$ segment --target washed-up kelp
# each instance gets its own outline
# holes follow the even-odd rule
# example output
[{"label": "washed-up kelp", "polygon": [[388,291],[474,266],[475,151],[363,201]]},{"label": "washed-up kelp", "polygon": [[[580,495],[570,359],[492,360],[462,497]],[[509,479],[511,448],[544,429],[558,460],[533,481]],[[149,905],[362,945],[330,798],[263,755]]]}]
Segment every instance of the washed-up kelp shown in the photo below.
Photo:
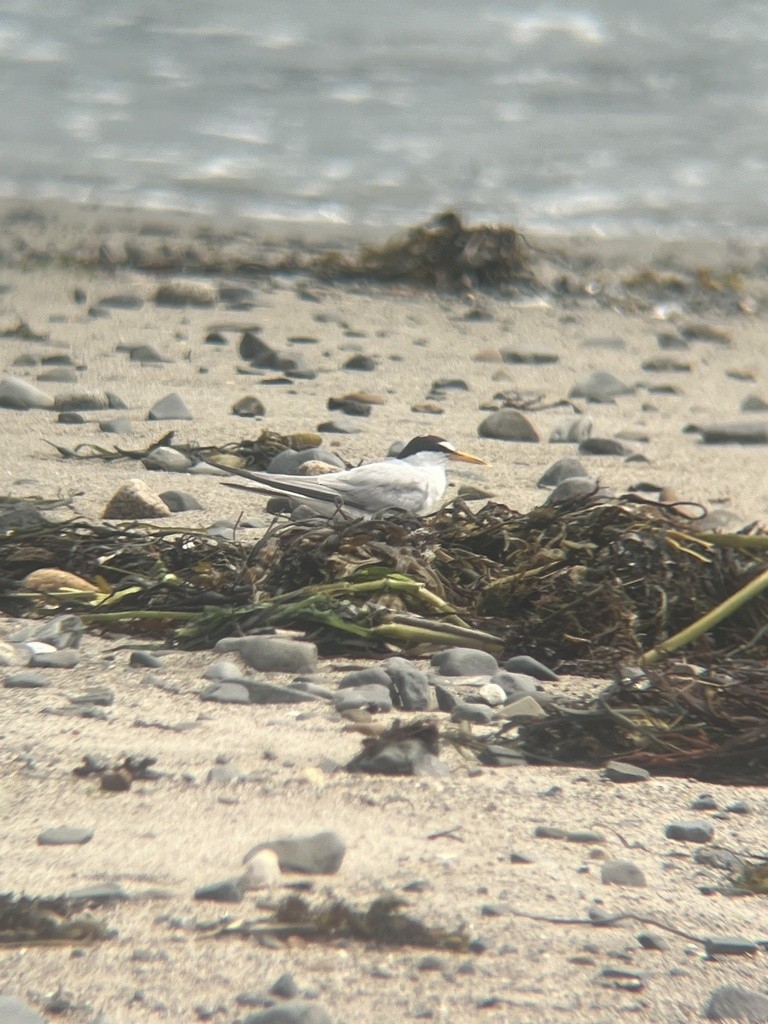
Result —
[{"label": "washed-up kelp", "polygon": [[662,668],[624,674],[594,699],[573,701],[550,707],[548,717],[521,725],[513,737],[509,724],[484,737],[458,737],[488,763],[495,763],[493,755],[508,746],[534,764],[597,766],[615,759],[641,766],[654,773],[698,778],[704,781],[747,785],[768,784],[768,665],[751,662],[728,662],[727,669],[697,669],[686,663],[671,663]]},{"label": "washed-up kelp", "polygon": [[453,952],[467,952],[474,949],[469,937],[462,928],[453,930],[428,925],[415,916],[403,912],[408,902],[396,896],[385,895],[374,898],[367,907],[356,908],[342,899],[332,896],[325,900],[313,903],[298,895],[290,895],[281,900],[274,908],[269,917],[246,921],[229,921],[220,926],[206,927],[217,937],[230,936],[284,938],[298,936],[310,941],[333,941],[346,938],[386,946],[406,946],[436,949]]},{"label": "washed-up kelp", "polygon": [[115,934],[101,922],[87,915],[77,913],[82,907],[82,902],[65,897],[43,898],[22,896],[17,897],[8,893],[0,895],[0,946],[79,944],[106,939]]},{"label": "washed-up kelp", "polygon": [[350,258],[331,252],[316,262],[314,269],[322,276],[334,279],[363,278],[371,280],[401,282],[446,290],[498,285],[511,282],[531,284],[534,280],[531,268],[530,250],[522,234],[511,226],[465,226],[456,212],[446,211],[380,246],[363,246],[357,258]]},{"label": "washed-up kelp", "polygon": [[83,443],[71,448],[53,444],[63,458],[97,459],[108,461],[130,460],[139,461],[145,459],[160,447],[171,447],[189,457],[194,462],[209,462],[261,471],[265,470],[273,457],[286,450],[302,451],[319,445],[323,439],[316,433],[298,433],[287,436],[265,429],[256,439],[230,443],[222,446],[202,445],[195,442],[175,442],[173,430],[142,449],[124,449],[117,446],[110,448],[92,443]]},{"label": "washed-up kelp", "polygon": [[[423,520],[397,513],[369,521],[278,521],[254,544],[219,540],[195,531],[134,525],[94,524],[81,520],[0,532],[0,608],[12,612],[90,606],[84,618],[114,629],[145,629],[191,646],[206,646],[221,636],[276,627],[304,629],[330,653],[374,651],[393,646],[427,649],[454,644],[528,653],[563,668],[590,673],[610,672],[618,665],[629,664],[730,597],[765,571],[768,536],[755,527],[733,536],[702,532],[676,509],[628,498],[598,504],[586,499],[559,506],[540,506],[523,515],[495,502],[474,511],[460,501]],[[758,658],[768,655],[768,593],[763,591],[688,647],[700,661],[727,654]],[[99,594],[45,596],[24,592],[23,578],[38,568],[65,569],[99,586]]]}]

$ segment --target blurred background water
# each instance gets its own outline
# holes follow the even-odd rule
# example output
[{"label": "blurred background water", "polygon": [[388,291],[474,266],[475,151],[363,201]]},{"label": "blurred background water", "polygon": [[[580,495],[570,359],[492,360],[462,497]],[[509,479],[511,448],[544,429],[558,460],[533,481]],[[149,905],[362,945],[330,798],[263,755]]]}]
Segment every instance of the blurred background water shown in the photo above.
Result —
[{"label": "blurred background water", "polygon": [[493,0],[401,0],[368,6],[356,0],[48,0],[4,0],[0,6],[0,196],[64,197],[77,201],[251,216],[267,220],[385,226],[407,225],[451,204],[469,216],[559,232],[656,233],[674,237],[710,235],[768,238],[768,3],[704,0],[578,0],[547,4]]}]

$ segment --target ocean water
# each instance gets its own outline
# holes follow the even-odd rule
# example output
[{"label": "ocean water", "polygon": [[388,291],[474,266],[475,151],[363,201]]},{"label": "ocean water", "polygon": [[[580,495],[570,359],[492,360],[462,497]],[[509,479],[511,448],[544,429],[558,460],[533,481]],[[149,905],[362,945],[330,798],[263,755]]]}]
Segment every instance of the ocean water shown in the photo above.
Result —
[{"label": "ocean water", "polygon": [[378,6],[346,0],[109,0],[6,0],[0,7],[0,195],[24,198],[59,196],[84,202],[244,215],[270,220],[388,227],[412,223],[450,205],[469,216],[546,231],[768,238],[768,4],[751,0],[648,0],[576,0],[553,3],[447,0],[398,0]]}]

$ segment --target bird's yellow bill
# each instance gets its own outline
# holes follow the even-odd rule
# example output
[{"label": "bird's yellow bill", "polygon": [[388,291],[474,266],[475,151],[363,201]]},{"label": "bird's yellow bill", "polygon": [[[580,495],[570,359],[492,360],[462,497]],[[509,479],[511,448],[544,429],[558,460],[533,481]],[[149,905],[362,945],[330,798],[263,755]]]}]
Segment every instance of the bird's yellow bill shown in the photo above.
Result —
[{"label": "bird's yellow bill", "polygon": [[474,455],[460,451],[455,451],[450,454],[449,458],[454,461],[459,461],[481,465],[488,466],[491,464],[483,459]]}]

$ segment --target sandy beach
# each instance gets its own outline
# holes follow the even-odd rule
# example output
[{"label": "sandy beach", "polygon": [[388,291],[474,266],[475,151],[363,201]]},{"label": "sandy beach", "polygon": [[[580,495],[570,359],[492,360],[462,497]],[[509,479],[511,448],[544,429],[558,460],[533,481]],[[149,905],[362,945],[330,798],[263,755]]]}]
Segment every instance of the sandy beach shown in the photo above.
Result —
[{"label": "sandy beach", "polygon": [[[85,632],[74,668],[40,668],[47,685],[38,689],[0,688],[0,891],[46,897],[113,882],[131,897],[91,909],[116,935],[99,943],[1,947],[0,995],[24,1001],[42,1019],[87,1024],[209,1020],[229,1024],[265,1010],[270,986],[287,971],[312,1009],[258,1020],[380,1024],[402,1021],[607,1024],[624,1018],[670,1024],[700,1021],[713,991],[728,984],[766,995],[764,945],[751,956],[706,955],[697,937],[736,936],[766,943],[765,896],[733,898],[714,892],[724,872],[693,858],[702,845],[668,839],[668,823],[704,818],[714,825],[713,845],[738,853],[765,853],[766,790],[659,777],[629,787],[611,783],[597,770],[533,767],[489,768],[446,748],[444,777],[393,778],[344,772],[361,741],[329,703],[260,706],[200,702],[204,671],[223,657],[213,651],[165,652],[157,669],[129,664],[141,638]],[[49,395],[113,392],[126,407],[83,411],[83,423],[61,423],[56,408],[0,409],[0,495],[68,499],[74,514],[96,522],[118,487],[138,477],[155,492],[184,490],[202,507],[170,516],[168,525],[196,528],[244,520],[238,537],[251,544],[272,521],[264,499],[228,489],[214,476],[146,470],[140,461],[62,458],[54,446],[145,449],[172,429],[178,442],[221,446],[270,431],[313,432],[330,419],[349,433],[323,433],[322,445],[350,465],[385,456],[393,442],[436,433],[490,464],[452,468],[447,500],[470,486],[523,513],[546,500],[538,478],[577,445],[549,443],[553,430],[578,412],[591,416],[593,437],[623,439],[626,455],[579,455],[593,478],[617,495],[650,484],[703,507],[728,530],[768,520],[767,444],[703,444],[700,429],[712,424],[767,423],[768,404],[767,281],[763,253],[734,244],[532,239],[535,284],[517,291],[466,288],[453,295],[402,284],[327,281],[311,273],[231,273],[226,270],[256,252],[266,261],[335,244],[354,252],[356,239],[329,233],[202,222],[179,216],[12,204],[0,212],[0,376],[21,378]],[[340,940],[271,942],[195,930],[204,921],[251,919],[300,877],[359,906],[394,891],[422,921],[465,931],[481,944],[459,953]],[[327,830],[338,832],[347,849],[334,875],[289,875],[231,905],[193,899],[198,887],[240,875],[245,854],[259,843]],[[71,772],[86,755],[155,757],[160,777],[112,794]],[[524,443],[479,436],[478,425],[514,391],[536,399],[527,417],[541,440]],[[247,329],[298,361],[304,376],[245,372],[237,341]],[[611,403],[567,402],[572,386],[598,370],[610,372],[630,389]],[[50,714],[95,684],[115,694],[102,720]],[[25,668],[17,644],[45,623],[1,616],[0,638],[10,650],[3,675]],[[169,281],[195,282],[212,303],[169,306],[155,302],[158,286]],[[643,886],[605,884],[602,863],[632,860],[646,880]],[[328,400],[363,391],[378,396],[367,417],[329,411]],[[85,845],[40,846],[38,834],[61,825],[94,832]],[[191,418],[149,421],[149,409],[170,393],[180,396]],[[606,680],[567,676],[541,684],[544,693],[593,691]],[[323,658],[312,680],[333,691],[351,661]],[[599,834],[581,842],[534,836],[537,825]],[[257,396],[266,412],[255,419],[231,414],[235,401]],[[593,908],[628,917],[600,929],[586,923]],[[127,434],[103,433],[100,423],[120,416],[130,421]],[[137,346],[153,346],[162,362],[130,359]],[[513,912],[586,922],[563,924],[534,922]],[[344,368],[354,355],[370,356],[370,371]],[[703,792],[713,796],[711,811],[690,808]],[[189,271],[215,255],[223,270]],[[644,948],[639,933],[656,935],[664,949]],[[246,289],[238,302],[220,298],[225,287]],[[69,381],[46,377],[53,368],[69,370]],[[669,924],[687,937],[642,922]]]}]

